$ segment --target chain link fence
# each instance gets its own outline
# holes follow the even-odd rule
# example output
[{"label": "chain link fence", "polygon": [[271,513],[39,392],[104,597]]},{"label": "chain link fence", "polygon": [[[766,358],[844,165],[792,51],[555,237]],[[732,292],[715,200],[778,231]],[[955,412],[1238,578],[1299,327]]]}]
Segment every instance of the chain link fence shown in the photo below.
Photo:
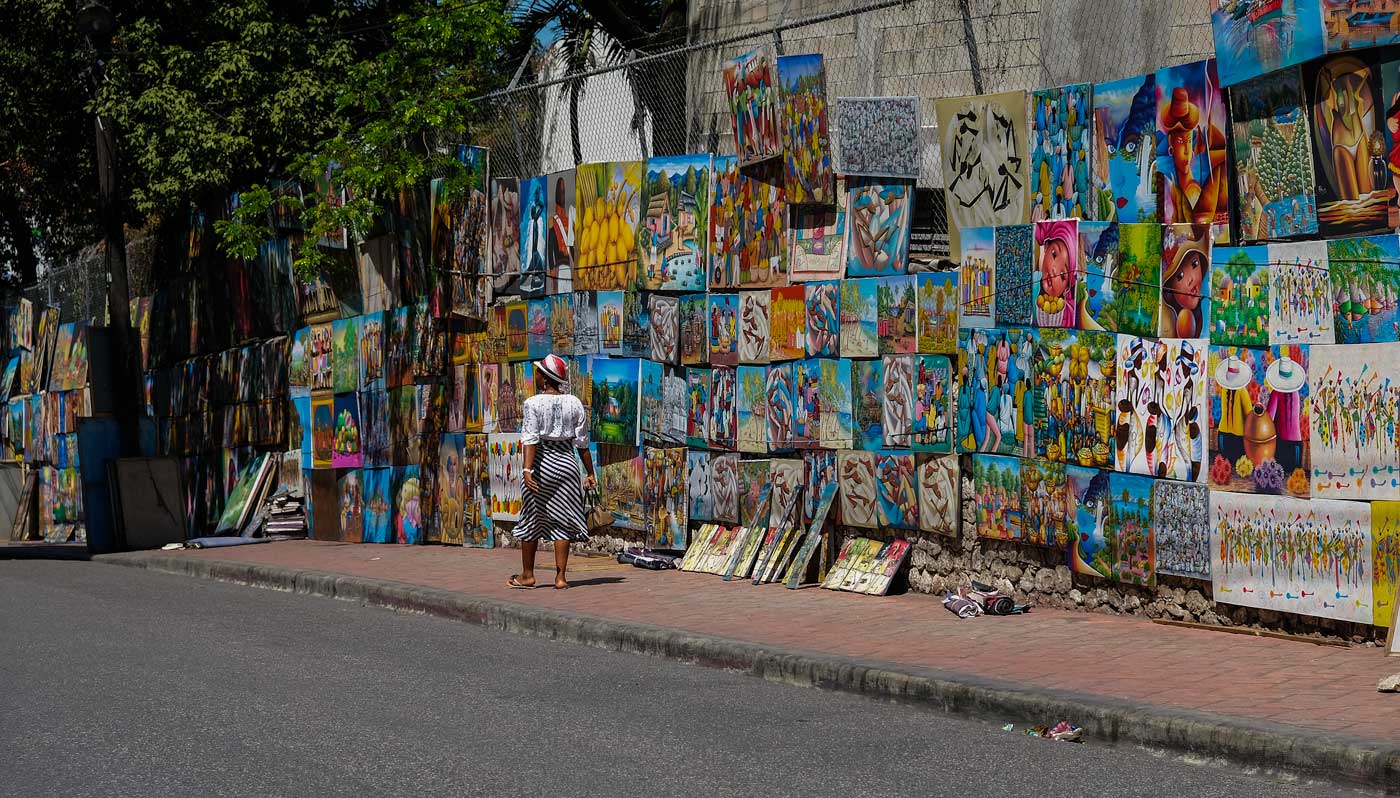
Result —
[{"label": "chain link fence", "polygon": [[[808,2],[801,0],[692,0],[686,40],[651,44],[652,54],[634,51],[611,63],[607,46],[595,42],[590,53],[572,53],[570,41],[559,42],[535,57],[523,72],[535,80],[480,97],[481,122],[472,128],[473,143],[491,148],[492,175],[525,177],[567,169],[581,163],[699,152],[733,154],[734,145],[723,83],[723,62],[759,47],[771,47],[777,54],[822,53],[825,62],[827,96],[918,96],[925,143],[920,187],[941,187],[933,102],[939,98],[1111,80],[1212,56],[1209,8],[1204,0],[1117,0],[907,0]],[[588,65],[583,71],[567,71],[569,63]]]}]

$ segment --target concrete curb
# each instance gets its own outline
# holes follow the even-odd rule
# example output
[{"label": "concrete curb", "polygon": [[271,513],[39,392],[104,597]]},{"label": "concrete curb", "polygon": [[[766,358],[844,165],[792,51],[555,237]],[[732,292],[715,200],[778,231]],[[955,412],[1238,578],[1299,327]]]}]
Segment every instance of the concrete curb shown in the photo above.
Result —
[{"label": "concrete curb", "polygon": [[402,583],[317,571],[151,552],[93,556],[92,561],[349,601],[456,620],[503,631],[613,651],[646,654],[704,666],[739,671],[771,681],[918,704],[941,712],[1020,726],[1069,719],[1083,727],[1087,738],[1100,743],[1137,745],[1274,773],[1361,786],[1400,796],[1400,744],[1364,740],[1281,725],[1054,690],[1038,690],[976,676],[797,651],[649,625],[530,606]]}]

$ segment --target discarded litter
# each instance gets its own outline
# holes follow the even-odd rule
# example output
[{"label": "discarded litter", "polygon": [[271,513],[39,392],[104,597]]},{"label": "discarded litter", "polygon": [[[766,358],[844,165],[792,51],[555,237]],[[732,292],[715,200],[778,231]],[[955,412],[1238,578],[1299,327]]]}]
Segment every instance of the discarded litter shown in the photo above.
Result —
[{"label": "discarded litter", "polygon": [[1052,727],[1041,725],[1028,728],[1025,733],[1029,736],[1068,742],[1082,742],[1082,728],[1065,721],[1061,721]]}]

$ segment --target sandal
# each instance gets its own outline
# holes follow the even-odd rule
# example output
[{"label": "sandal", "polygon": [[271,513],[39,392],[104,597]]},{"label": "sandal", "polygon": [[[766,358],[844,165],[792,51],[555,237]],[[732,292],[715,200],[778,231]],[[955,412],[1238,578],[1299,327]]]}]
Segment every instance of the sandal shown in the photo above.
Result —
[{"label": "sandal", "polygon": [[520,582],[517,574],[510,577],[507,583],[507,587],[511,589],[534,589],[537,585],[527,585]]}]

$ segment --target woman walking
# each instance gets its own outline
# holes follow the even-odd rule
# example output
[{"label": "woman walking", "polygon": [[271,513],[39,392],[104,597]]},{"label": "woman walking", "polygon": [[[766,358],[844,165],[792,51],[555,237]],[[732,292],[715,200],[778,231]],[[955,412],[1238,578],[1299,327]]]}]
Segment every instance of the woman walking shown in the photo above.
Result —
[{"label": "woman walking", "polygon": [[[521,426],[524,489],[521,516],[513,535],[521,541],[522,571],[508,580],[508,587],[519,589],[535,588],[534,563],[539,540],[553,540],[556,568],[555,589],[568,589],[566,573],[570,542],[589,539],[583,504],[584,484],[590,489],[597,487],[594,466],[588,447],[589,416],[581,401],[574,395],[562,391],[568,380],[567,366],[563,358],[550,354],[535,364],[536,393],[525,401]],[[589,475],[583,480],[574,453],[576,448]]]}]

